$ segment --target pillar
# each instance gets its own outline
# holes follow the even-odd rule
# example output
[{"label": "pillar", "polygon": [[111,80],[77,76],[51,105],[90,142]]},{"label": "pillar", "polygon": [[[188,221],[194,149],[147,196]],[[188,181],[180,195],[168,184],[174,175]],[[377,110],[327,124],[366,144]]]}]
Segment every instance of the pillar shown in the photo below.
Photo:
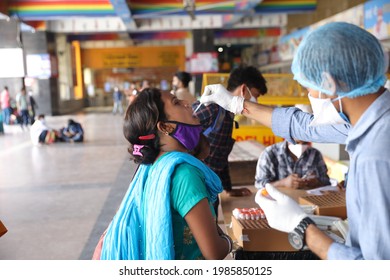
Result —
[{"label": "pillar", "polygon": [[[214,42],[214,30],[210,29],[197,29],[192,31],[193,41],[193,51],[194,53],[201,52],[213,52],[215,51]],[[202,81],[202,76],[203,75],[199,74],[193,76],[195,88],[195,96],[199,96],[203,93],[201,93]]]}]

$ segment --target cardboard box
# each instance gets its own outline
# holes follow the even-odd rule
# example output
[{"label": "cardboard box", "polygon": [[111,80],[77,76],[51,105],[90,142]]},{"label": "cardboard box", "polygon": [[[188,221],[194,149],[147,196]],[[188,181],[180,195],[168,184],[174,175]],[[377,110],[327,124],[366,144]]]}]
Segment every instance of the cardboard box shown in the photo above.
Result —
[{"label": "cardboard box", "polygon": [[296,251],[290,244],[288,240],[288,234],[274,229],[270,228],[266,219],[254,220],[245,220],[237,219],[232,215],[232,227],[233,233],[237,240],[239,245],[246,251],[270,251],[274,252],[279,251]]},{"label": "cardboard box", "polygon": [[1,221],[0,219],[0,237],[5,234],[8,230],[7,229]]},{"label": "cardboard box", "polygon": [[331,192],[331,193],[320,195],[311,195],[299,197],[299,203],[306,205],[316,205],[317,207],[314,212],[315,215],[333,216],[345,219],[347,218],[346,204],[345,197],[345,192]]}]

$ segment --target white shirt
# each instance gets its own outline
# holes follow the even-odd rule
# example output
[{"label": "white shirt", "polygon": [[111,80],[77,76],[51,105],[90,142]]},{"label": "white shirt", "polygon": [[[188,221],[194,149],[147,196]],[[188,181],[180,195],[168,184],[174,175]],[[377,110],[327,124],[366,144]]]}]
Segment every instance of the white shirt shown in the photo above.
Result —
[{"label": "white shirt", "polygon": [[31,140],[34,145],[38,145],[39,143],[39,137],[41,133],[45,130],[49,130],[44,120],[39,120],[38,118],[33,124],[30,129],[30,134]]}]

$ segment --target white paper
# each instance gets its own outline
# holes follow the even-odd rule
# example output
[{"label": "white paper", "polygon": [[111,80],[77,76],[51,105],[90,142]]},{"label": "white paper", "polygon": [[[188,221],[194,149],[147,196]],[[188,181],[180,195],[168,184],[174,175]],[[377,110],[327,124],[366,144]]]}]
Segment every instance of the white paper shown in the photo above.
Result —
[{"label": "white paper", "polygon": [[339,190],[337,186],[327,185],[329,186],[325,186],[309,190],[307,190],[307,193],[315,195],[321,195],[325,194],[322,192],[329,191],[337,191]]}]

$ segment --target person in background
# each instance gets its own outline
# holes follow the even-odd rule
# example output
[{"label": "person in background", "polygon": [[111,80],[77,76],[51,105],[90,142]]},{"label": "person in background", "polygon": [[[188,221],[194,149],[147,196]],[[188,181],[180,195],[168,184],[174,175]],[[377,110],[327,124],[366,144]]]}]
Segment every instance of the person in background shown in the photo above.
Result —
[{"label": "person in background", "polygon": [[200,259],[224,259],[232,249],[232,240],[216,225],[212,203],[222,188],[219,178],[212,170],[196,157],[203,158],[209,153],[207,140],[202,134],[202,129],[198,120],[192,116],[191,106],[168,92],[162,92],[158,89],[150,88],[142,91],[126,111],[123,130],[125,137],[130,144],[128,151],[134,159],[140,165],[118,210],[103,239],[100,259],[136,259],[141,260],[175,259],[179,260]]},{"label": "person in background", "polygon": [[137,91],[136,85],[135,83],[131,83],[129,93],[127,97],[128,105],[129,105],[134,101],[138,94],[138,89]]},{"label": "person in background", "polygon": [[30,106],[25,87],[23,87],[16,97],[16,105],[17,109],[20,119],[20,124],[22,129],[24,129],[24,125],[27,128],[29,124],[29,118],[30,120],[29,112],[29,108]]},{"label": "person in background", "polygon": [[256,169],[255,182],[256,188],[264,188],[267,183],[271,183],[274,187],[281,187],[297,189],[310,189],[322,186],[330,185],[330,180],[328,174],[328,170],[321,153],[316,149],[311,147],[309,142],[295,140],[295,144],[290,143],[285,141],[268,146],[262,153],[259,158]]},{"label": "person in background", "polygon": [[[210,155],[205,159],[205,163],[220,177],[224,190],[231,196],[246,196],[251,195],[251,191],[247,188],[232,188],[229,168],[228,157],[233,147],[235,141],[232,137],[232,133],[234,122],[234,115],[216,104],[212,104],[205,106],[198,101],[192,104],[195,116],[201,121],[204,132],[210,143]],[[267,93],[266,81],[258,69],[252,66],[242,66],[235,69],[230,73],[228,81],[228,90],[245,98],[253,102],[257,102],[257,98]],[[219,200],[218,198],[214,205],[216,213],[218,213]]]},{"label": "person in background", "polygon": [[179,99],[184,100],[191,104],[192,103],[196,101],[196,99],[193,94],[189,91],[189,84],[192,79],[190,73],[182,71],[179,71],[174,74],[172,82],[172,88],[173,88],[171,93],[175,95]]},{"label": "person in background", "polygon": [[113,109],[112,113],[115,114],[119,112],[121,114],[123,114],[123,108],[122,103],[123,95],[121,91],[120,92],[119,87],[115,86],[117,87],[114,87],[113,98]]},{"label": "person in background", "polygon": [[4,132],[4,128],[2,116],[0,114],[0,133],[3,134]]},{"label": "person in background", "polygon": [[324,25],[314,30],[305,37],[299,46],[293,60],[292,67],[293,77],[309,91],[309,98],[313,111],[313,115],[302,112],[295,108],[276,108],[248,102],[238,96],[233,96],[220,85],[206,89],[201,100],[204,104],[214,102],[230,111],[258,121],[265,126],[271,127],[275,134],[293,143],[295,138],[307,141],[346,144],[346,149],[350,156],[349,170],[346,179],[346,202],[349,229],[345,244],[335,242],[318,228],[312,222],[293,199],[281,193],[270,184],[265,185],[267,191],[274,201],[262,196],[261,191],[256,194],[255,200],[264,211],[270,226],[281,231],[288,232],[295,247],[299,249],[305,246],[322,259],[390,259],[390,241],[387,237],[390,233],[390,191],[389,187],[390,173],[390,92],[384,88],[389,61],[379,40],[367,31],[355,25],[343,22],[332,22]]},{"label": "person in background", "polygon": [[140,90],[139,90],[140,92],[145,89],[148,88],[150,88],[150,84],[148,80],[143,80],[141,84]]},{"label": "person in background", "polygon": [[130,86],[130,88],[127,94],[127,106],[129,106],[134,100],[135,99],[136,99],[139,92],[138,91],[136,83],[131,83]]},{"label": "person in background", "polygon": [[373,35],[377,37],[380,40],[387,39],[389,34],[388,31],[387,24],[384,20],[383,15],[383,10],[382,8],[378,8],[377,11],[376,22],[374,26],[372,31]]},{"label": "person in background", "polygon": [[45,115],[41,114],[39,115],[38,115],[37,119],[33,124],[30,129],[30,136],[31,140],[34,145],[47,144],[51,144],[58,141],[62,141],[60,132],[51,128],[48,127],[45,120]]},{"label": "person in background", "polygon": [[36,109],[38,109],[38,105],[35,100],[33,96],[32,90],[31,92],[30,90],[28,94],[29,98],[30,114],[29,113],[30,121],[31,126],[34,123],[36,114]]},{"label": "person in background", "polygon": [[67,127],[62,128],[61,131],[61,136],[63,140],[63,141],[72,143],[75,142],[83,142],[84,138],[84,131],[80,123],[77,122],[72,119],[70,119],[69,118]]},{"label": "person in background", "polygon": [[0,96],[0,103],[3,116],[3,122],[8,125],[10,124],[10,119],[12,112],[11,104],[10,100],[10,96],[9,91],[7,86],[5,86]]},{"label": "person in background", "polygon": [[[267,183],[270,183],[276,187],[281,187],[297,189],[310,189],[322,186],[330,185],[330,179],[328,175],[328,170],[322,155],[320,151],[312,147],[310,142],[302,141],[295,139],[295,143],[291,143],[286,140],[267,147],[261,154],[257,163],[255,179],[255,186],[259,189],[264,188]],[[300,104],[295,106],[296,107],[307,113],[312,113],[311,106]]]}]

